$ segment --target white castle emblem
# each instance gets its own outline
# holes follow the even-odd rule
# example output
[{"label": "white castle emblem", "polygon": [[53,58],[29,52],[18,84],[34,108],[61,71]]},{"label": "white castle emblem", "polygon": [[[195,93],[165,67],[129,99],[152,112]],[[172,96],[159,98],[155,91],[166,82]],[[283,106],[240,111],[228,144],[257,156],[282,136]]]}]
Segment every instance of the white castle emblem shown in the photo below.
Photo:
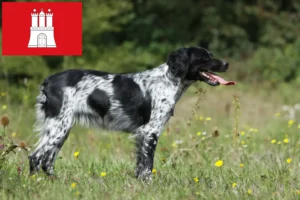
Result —
[{"label": "white castle emblem", "polygon": [[[52,21],[53,13],[49,13],[52,11],[48,8],[48,13],[44,14],[43,9],[42,9],[40,13],[36,13],[36,9],[33,9],[34,13],[31,13],[32,19],[32,21],[30,31],[30,38],[28,46],[28,48],[56,48],[56,45],[54,37],[54,28],[52,25]],[[46,14],[46,25],[45,22],[45,16]],[[39,21],[38,19],[39,16]]]}]

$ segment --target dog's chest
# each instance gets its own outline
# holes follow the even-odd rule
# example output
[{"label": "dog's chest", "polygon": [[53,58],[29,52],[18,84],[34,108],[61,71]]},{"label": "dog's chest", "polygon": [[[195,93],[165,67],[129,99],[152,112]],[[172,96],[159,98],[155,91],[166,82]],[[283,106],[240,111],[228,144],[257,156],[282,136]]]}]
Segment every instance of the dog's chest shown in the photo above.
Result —
[{"label": "dog's chest", "polygon": [[169,119],[173,115],[177,98],[178,89],[179,88],[171,85],[166,86],[162,85],[163,86],[158,85],[158,88],[152,90],[152,107],[151,118],[152,120],[156,120],[161,123],[165,124]]},{"label": "dog's chest", "polygon": [[139,76],[135,77],[136,83],[140,86],[141,90],[145,95],[149,91],[151,98],[151,114],[150,121],[154,121],[157,125],[159,124],[164,125],[169,119],[173,115],[176,103],[179,99],[188,86],[184,84],[179,80],[173,79],[169,79],[166,75],[166,69],[162,68],[163,72],[156,73],[163,75],[154,76],[153,73],[149,75],[148,73],[143,76]]}]

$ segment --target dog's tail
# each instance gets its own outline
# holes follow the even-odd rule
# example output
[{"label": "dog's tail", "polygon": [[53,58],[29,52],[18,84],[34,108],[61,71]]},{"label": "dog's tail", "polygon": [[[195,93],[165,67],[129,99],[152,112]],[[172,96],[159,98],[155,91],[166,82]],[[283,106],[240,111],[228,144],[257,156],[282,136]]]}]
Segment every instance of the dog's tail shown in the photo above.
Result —
[{"label": "dog's tail", "polygon": [[45,80],[42,85],[40,87],[40,91],[36,99],[36,106],[35,104],[36,112],[36,118],[34,126],[34,131],[40,132],[43,128],[45,123],[46,123],[46,119],[45,108],[47,102],[47,98],[46,94],[45,89],[47,83]]}]

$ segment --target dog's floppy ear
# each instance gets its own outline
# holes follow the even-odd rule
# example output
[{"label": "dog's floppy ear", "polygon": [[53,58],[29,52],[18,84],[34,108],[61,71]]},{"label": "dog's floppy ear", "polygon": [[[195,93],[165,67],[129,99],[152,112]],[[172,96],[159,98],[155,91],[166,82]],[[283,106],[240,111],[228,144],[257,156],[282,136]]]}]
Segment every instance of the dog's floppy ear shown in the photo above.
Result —
[{"label": "dog's floppy ear", "polygon": [[189,60],[186,48],[180,48],[180,49],[173,52],[168,56],[167,64],[169,67],[170,72],[174,75],[172,76],[183,78],[187,75],[189,67]]}]

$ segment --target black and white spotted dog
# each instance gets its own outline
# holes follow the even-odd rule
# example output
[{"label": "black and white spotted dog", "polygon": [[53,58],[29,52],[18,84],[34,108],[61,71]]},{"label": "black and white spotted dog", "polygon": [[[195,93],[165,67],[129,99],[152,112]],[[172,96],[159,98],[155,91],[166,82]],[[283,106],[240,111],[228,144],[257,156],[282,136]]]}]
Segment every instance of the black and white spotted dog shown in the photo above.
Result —
[{"label": "black and white spotted dog", "polygon": [[214,58],[210,52],[203,48],[192,47],[190,48],[182,48],[171,53],[168,58],[167,62],[153,69],[138,73],[122,74],[115,74],[91,70],[69,70],[47,77],[40,88],[40,93],[37,98],[37,128],[40,133],[40,138],[36,150],[29,156],[30,172],[32,174],[38,171],[40,167],[50,176],[54,173],[53,168],[54,162],[59,152],[67,138],[71,127],[76,123],[111,130],[129,132],[135,135],[137,147],[137,161],[136,174],[137,178],[147,179],[151,177],[151,173],[153,166],[154,155],[158,139],[170,117],[172,116],[175,105],[183,93],[193,83],[197,81],[202,81],[210,85],[215,86],[222,84],[235,84],[232,82],[228,82],[212,72],[225,72],[228,67],[228,63]]}]

